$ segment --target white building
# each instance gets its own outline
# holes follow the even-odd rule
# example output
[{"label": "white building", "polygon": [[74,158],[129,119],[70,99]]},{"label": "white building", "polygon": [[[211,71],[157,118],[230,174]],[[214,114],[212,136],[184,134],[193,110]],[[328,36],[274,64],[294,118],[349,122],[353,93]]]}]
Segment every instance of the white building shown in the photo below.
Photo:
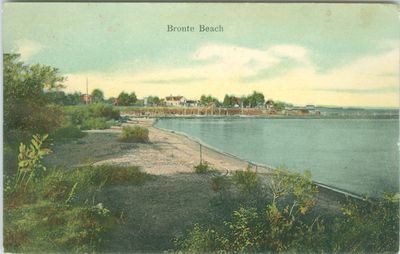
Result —
[{"label": "white building", "polygon": [[174,96],[170,95],[165,98],[165,102],[166,106],[181,106],[185,105],[186,101],[187,101],[185,97],[181,96]]}]

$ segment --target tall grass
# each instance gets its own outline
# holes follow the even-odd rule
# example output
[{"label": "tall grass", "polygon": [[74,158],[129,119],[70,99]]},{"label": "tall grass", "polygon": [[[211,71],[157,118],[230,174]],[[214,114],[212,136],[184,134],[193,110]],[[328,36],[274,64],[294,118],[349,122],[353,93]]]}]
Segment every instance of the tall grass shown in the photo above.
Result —
[{"label": "tall grass", "polygon": [[149,142],[149,131],[147,128],[139,126],[135,126],[131,127],[132,126],[126,126],[128,127],[123,127],[121,135],[119,137],[119,141],[124,142],[140,142],[144,143]]}]

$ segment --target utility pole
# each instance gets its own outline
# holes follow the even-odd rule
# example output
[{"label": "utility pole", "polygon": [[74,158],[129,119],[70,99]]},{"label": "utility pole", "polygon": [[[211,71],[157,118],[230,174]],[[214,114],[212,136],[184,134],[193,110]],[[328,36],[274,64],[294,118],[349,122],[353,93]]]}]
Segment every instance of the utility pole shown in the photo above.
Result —
[{"label": "utility pole", "polygon": [[87,105],[88,103],[89,105],[89,101],[88,86],[88,79],[86,76],[86,101],[85,99]]}]

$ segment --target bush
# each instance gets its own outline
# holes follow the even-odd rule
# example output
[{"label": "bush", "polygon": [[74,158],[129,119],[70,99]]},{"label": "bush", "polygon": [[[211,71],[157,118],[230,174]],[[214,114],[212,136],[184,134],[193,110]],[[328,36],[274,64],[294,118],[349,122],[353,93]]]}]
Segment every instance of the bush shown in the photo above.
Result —
[{"label": "bush", "polygon": [[226,176],[220,175],[216,175],[210,180],[212,180],[211,185],[212,190],[216,192],[227,189],[229,185],[229,181],[230,180],[226,179]]},{"label": "bush", "polygon": [[93,129],[105,129],[110,128],[114,121],[120,119],[120,114],[119,110],[114,108],[110,105],[100,104],[102,103],[96,103],[96,104],[76,106],[64,107],[64,112],[66,116],[67,121],[71,124],[76,126],[80,126],[82,130]]},{"label": "bush", "polygon": [[[280,169],[268,178],[267,186],[261,186],[267,188],[272,197],[261,207],[253,207],[251,202],[242,202],[242,206],[238,207],[232,206],[233,210],[228,211],[224,205],[224,212],[230,212],[232,216],[220,217],[214,213],[202,224],[196,224],[185,236],[175,241],[177,249],[184,252],[249,253],[261,252],[266,253],[392,253],[398,252],[399,244],[399,195],[387,195],[377,200],[363,200],[349,199],[342,208],[342,214],[336,215],[321,213],[317,215],[315,208],[318,190],[311,180],[311,174],[307,171],[303,174],[293,173]],[[237,181],[245,186],[252,186],[255,181],[254,175],[247,170],[237,174]],[[247,195],[248,200],[254,198],[254,194]],[[221,192],[220,196],[226,195],[225,191]]]},{"label": "bush", "polygon": [[243,171],[235,171],[233,175],[232,179],[237,186],[243,191],[248,193],[254,191],[259,185],[260,180],[256,172],[252,172],[250,169],[250,165]]},{"label": "bush", "polygon": [[84,119],[81,125],[81,129],[83,130],[96,129],[107,129],[111,127],[112,126],[108,123],[107,122],[106,118],[86,118],[88,119]]},{"label": "bush", "polygon": [[133,166],[126,166],[101,165],[97,166],[93,166],[83,167],[75,169],[72,173],[72,178],[76,181],[81,181],[84,186],[91,186],[108,185],[112,184],[128,182],[138,184],[142,183],[149,179],[150,179],[150,175],[140,171],[139,167]]},{"label": "bush", "polygon": [[209,166],[207,162],[201,162],[201,163],[195,166],[194,167],[195,173],[201,174],[208,173],[210,170]]},{"label": "bush", "polygon": [[70,139],[75,138],[81,138],[85,136],[87,134],[83,132],[78,128],[78,127],[71,124],[69,124],[63,126],[57,130],[56,131],[53,136],[56,140]]},{"label": "bush", "polygon": [[122,132],[119,138],[119,141],[126,142],[142,142],[144,143],[149,142],[149,132],[147,128],[139,126],[135,126],[133,127],[127,126],[129,127],[123,127]]}]

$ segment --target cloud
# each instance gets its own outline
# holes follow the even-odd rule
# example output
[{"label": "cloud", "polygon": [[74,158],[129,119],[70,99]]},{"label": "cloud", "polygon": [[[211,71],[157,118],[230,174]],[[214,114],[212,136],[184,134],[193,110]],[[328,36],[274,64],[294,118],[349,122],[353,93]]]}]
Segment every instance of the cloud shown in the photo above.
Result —
[{"label": "cloud", "polygon": [[37,42],[29,40],[20,40],[16,42],[16,51],[22,56],[20,57],[22,61],[26,61],[30,59],[33,56],[40,52],[44,47],[43,45]]},{"label": "cloud", "polygon": [[321,73],[311,60],[309,49],[296,45],[274,45],[270,47],[257,49],[253,48],[240,47],[233,45],[207,44],[197,49],[185,59],[186,63],[179,66],[171,66],[166,63],[162,66],[158,65],[149,65],[143,70],[72,74],[68,75],[69,79],[67,85],[69,91],[82,90],[87,75],[90,83],[103,90],[107,96],[116,96],[121,90],[134,91],[140,96],[155,95],[163,97],[172,94],[178,94],[193,98],[197,98],[204,94],[211,94],[222,99],[225,94],[245,95],[255,90],[263,92],[266,97],[291,102],[297,104],[316,104],[350,106],[398,106],[399,51],[397,47],[391,48],[383,53],[365,56],[326,72]]},{"label": "cloud", "polygon": [[266,49],[256,49],[234,46],[236,45],[228,45],[208,44],[197,49],[192,56],[192,60],[214,60],[214,63],[220,64],[227,68],[236,70],[237,68],[242,72],[247,72],[246,75],[255,75],[258,71],[268,69],[281,63],[285,59],[295,60],[304,64],[309,62],[306,49],[297,45],[275,45]]},{"label": "cloud", "polygon": [[314,90],[319,91],[334,92],[339,93],[345,93],[364,94],[369,94],[374,93],[372,94],[381,93],[393,93],[398,92],[398,88],[394,87],[383,87],[381,88],[374,88],[362,89],[342,88],[336,88],[320,89],[316,89]]},{"label": "cloud", "polygon": [[163,79],[147,80],[143,80],[139,81],[142,83],[149,84],[182,84],[195,82],[200,81],[204,81],[208,79],[204,77],[198,77],[196,78],[185,78],[167,79]]}]

